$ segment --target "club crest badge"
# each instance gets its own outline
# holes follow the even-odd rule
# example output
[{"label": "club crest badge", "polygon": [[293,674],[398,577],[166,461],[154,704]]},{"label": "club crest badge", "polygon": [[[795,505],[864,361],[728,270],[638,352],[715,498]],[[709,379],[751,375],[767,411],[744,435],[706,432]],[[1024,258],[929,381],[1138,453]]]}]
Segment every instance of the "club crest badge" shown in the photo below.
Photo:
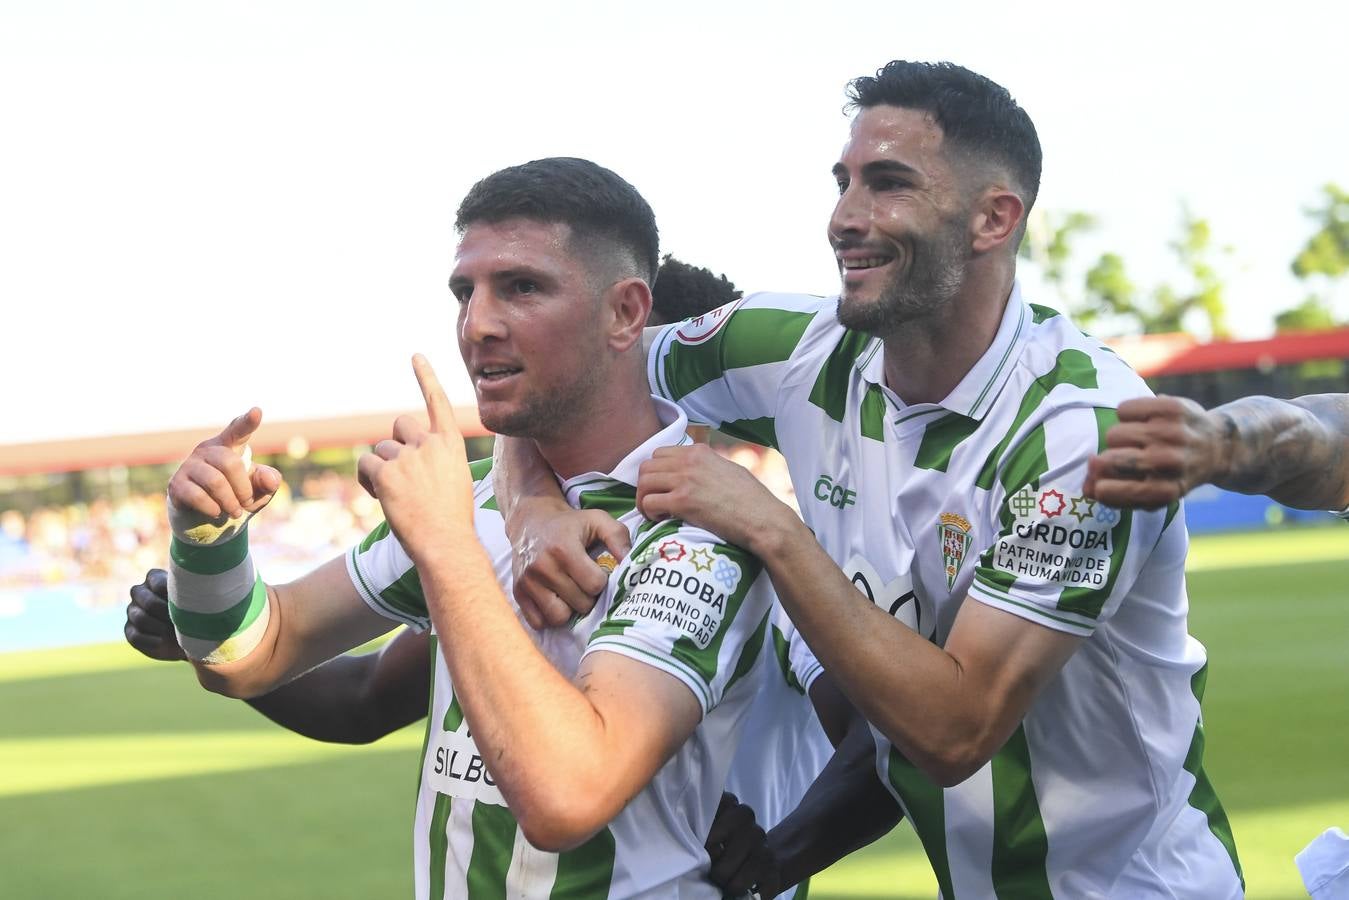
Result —
[{"label": "club crest badge", "polygon": [[970,535],[971,523],[961,515],[943,512],[940,516],[939,534],[944,568],[949,589],[953,588],[954,584],[972,540]]}]

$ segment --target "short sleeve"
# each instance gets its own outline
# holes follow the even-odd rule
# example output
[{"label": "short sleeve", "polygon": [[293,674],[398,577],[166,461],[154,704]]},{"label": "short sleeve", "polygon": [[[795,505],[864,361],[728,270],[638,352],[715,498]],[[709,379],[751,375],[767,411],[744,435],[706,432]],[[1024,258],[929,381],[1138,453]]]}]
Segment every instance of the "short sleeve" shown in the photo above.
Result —
[{"label": "short sleeve", "polygon": [[772,598],[758,560],[741,549],[724,543],[709,533],[677,522],[667,522],[642,536],[623,565],[605,618],[592,634],[586,654],[604,649],[654,666],[684,682],[698,699],[704,714],[719,704],[726,688],[750,667],[762,647]]},{"label": "short sleeve", "polygon": [[821,310],[824,302],[816,296],[757,293],[687,321],[672,323],[659,331],[648,356],[648,375],[652,392],[680,405],[692,421],[713,425],[725,434],[767,446],[776,446],[774,419],[789,363],[809,324]]},{"label": "short sleeve", "polygon": [[430,627],[430,619],[420,581],[412,561],[386,522],[381,522],[363,541],[348,552],[346,560],[349,576],[363,600],[376,612],[395,621],[409,625],[418,631],[423,631]]},{"label": "short sleeve", "polygon": [[804,695],[808,693],[815,680],[822,674],[823,668],[779,602],[774,601],[771,618],[770,635],[781,676],[789,687]]},{"label": "short sleeve", "polygon": [[1175,515],[1176,507],[1152,512],[1113,509],[1085,496],[1083,489],[1088,458],[1103,447],[1105,431],[1118,420],[1115,409],[1078,406],[1057,411],[1027,431],[1004,452],[999,467],[1001,499],[994,507],[996,538],[981,552],[969,596],[1050,628],[1085,637],[1113,614],[1133,586],[1160,537]]},{"label": "short sleeve", "polygon": [[[374,611],[394,621],[406,624],[420,632],[430,628],[431,622],[421,583],[413,562],[386,522],[380,522],[362,542],[349,551],[346,558],[348,574],[361,597]],[[470,474],[475,483],[474,506],[480,509],[496,509],[490,476],[492,457],[469,463]]]}]

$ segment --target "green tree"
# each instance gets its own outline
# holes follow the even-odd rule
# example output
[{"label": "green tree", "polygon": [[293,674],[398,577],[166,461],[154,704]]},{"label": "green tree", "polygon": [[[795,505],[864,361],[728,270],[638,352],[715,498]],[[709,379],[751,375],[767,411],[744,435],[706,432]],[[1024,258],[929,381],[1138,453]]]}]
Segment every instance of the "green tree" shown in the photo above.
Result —
[{"label": "green tree", "polygon": [[1168,244],[1185,276],[1181,284],[1162,283],[1145,292],[1129,278],[1123,257],[1115,253],[1105,252],[1085,275],[1085,298],[1072,309],[1073,317],[1088,329],[1102,322],[1119,326],[1119,330],[1150,334],[1183,331],[1187,320],[1196,314],[1204,319],[1212,336],[1223,337],[1228,334],[1225,311],[1224,283],[1215,263],[1215,256],[1229,254],[1231,249],[1215,247],[1208,222],[1183,208],[1180,237]]},{"label": "green tree", "polygon": [[1291,264],[1292,271],[1299,279],[1308,279],[1319,275],[1331,280],[1337,280],[1349,272],[1349,193],[1332,183],[1323,186],[1323,204],[1305,210],[1306,214],[1318,227]]},{"label": "green tree", "polygon": [[1276,331],[1329,329],[1339,325],[1331,301],[1349,269],[1349,193],[1331,182],[1322,188],[1322,204],[1304,210],[1316,229],[1289,266],[1300,280],[1311,285],[1314,290],[1298,305],[1275,315]]},{"label": "green tree", "polygon": [[1313,294],[1305,298],[1303,303],[1274,315],[1275,333],[1294,331],[1327,330],[1338,326],[1333,311],[1325,299],[1317,295]]}]

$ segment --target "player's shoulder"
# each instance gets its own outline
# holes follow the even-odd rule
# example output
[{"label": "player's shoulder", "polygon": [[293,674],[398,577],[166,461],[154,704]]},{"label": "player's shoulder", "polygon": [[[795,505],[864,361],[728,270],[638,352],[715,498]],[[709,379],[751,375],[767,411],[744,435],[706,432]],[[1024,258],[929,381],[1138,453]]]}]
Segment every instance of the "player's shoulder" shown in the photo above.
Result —
[{"label": "player's shoulder", "polygon": [[704,583],[712,585],[727,593],[733,593],[754,583],[762,570],[760,561],[745,549],[730,543],[708,531],[678,519],[668,519],[639,528],[628,556],[620,563],[621,582],[628,587],[655,579],[669,584],[673,572],[675,582],[691,587]]},{"label": "player's shoulder", "polygon": [[750,294],[696,317],[665,326],[657,340],[658,346],[720,350],[727,345],[737,351],[752,351],[756,347],[794,348],[812,323],[818,320],[831,320],[834,299],[807,294],[759,292]]},{"label": "player's shoulder", "polygon": [[1047,416],[1057,410],[1083,407],[1114,408],[1127,399],[1152,394],[1147,384],[1116,351],[1102,341],[1080,330],[1067,315],[1050,308],[1031,303],[1027,341],[1017,364],[1018,396],[1045,395],[1040,413]]}]

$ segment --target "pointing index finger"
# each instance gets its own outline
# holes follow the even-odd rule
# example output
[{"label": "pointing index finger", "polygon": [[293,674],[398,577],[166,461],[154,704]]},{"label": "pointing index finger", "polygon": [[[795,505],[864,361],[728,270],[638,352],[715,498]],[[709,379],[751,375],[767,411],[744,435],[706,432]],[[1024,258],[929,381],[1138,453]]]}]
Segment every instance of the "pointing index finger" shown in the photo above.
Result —
[{"label": "pointing index finger", "polygon": [[441,431],[444,426],[453,427],[455,420],[450,402],[428,360],[421,354],[415,354],[412,360],[413,368],[424,398],[432,431]]}]

